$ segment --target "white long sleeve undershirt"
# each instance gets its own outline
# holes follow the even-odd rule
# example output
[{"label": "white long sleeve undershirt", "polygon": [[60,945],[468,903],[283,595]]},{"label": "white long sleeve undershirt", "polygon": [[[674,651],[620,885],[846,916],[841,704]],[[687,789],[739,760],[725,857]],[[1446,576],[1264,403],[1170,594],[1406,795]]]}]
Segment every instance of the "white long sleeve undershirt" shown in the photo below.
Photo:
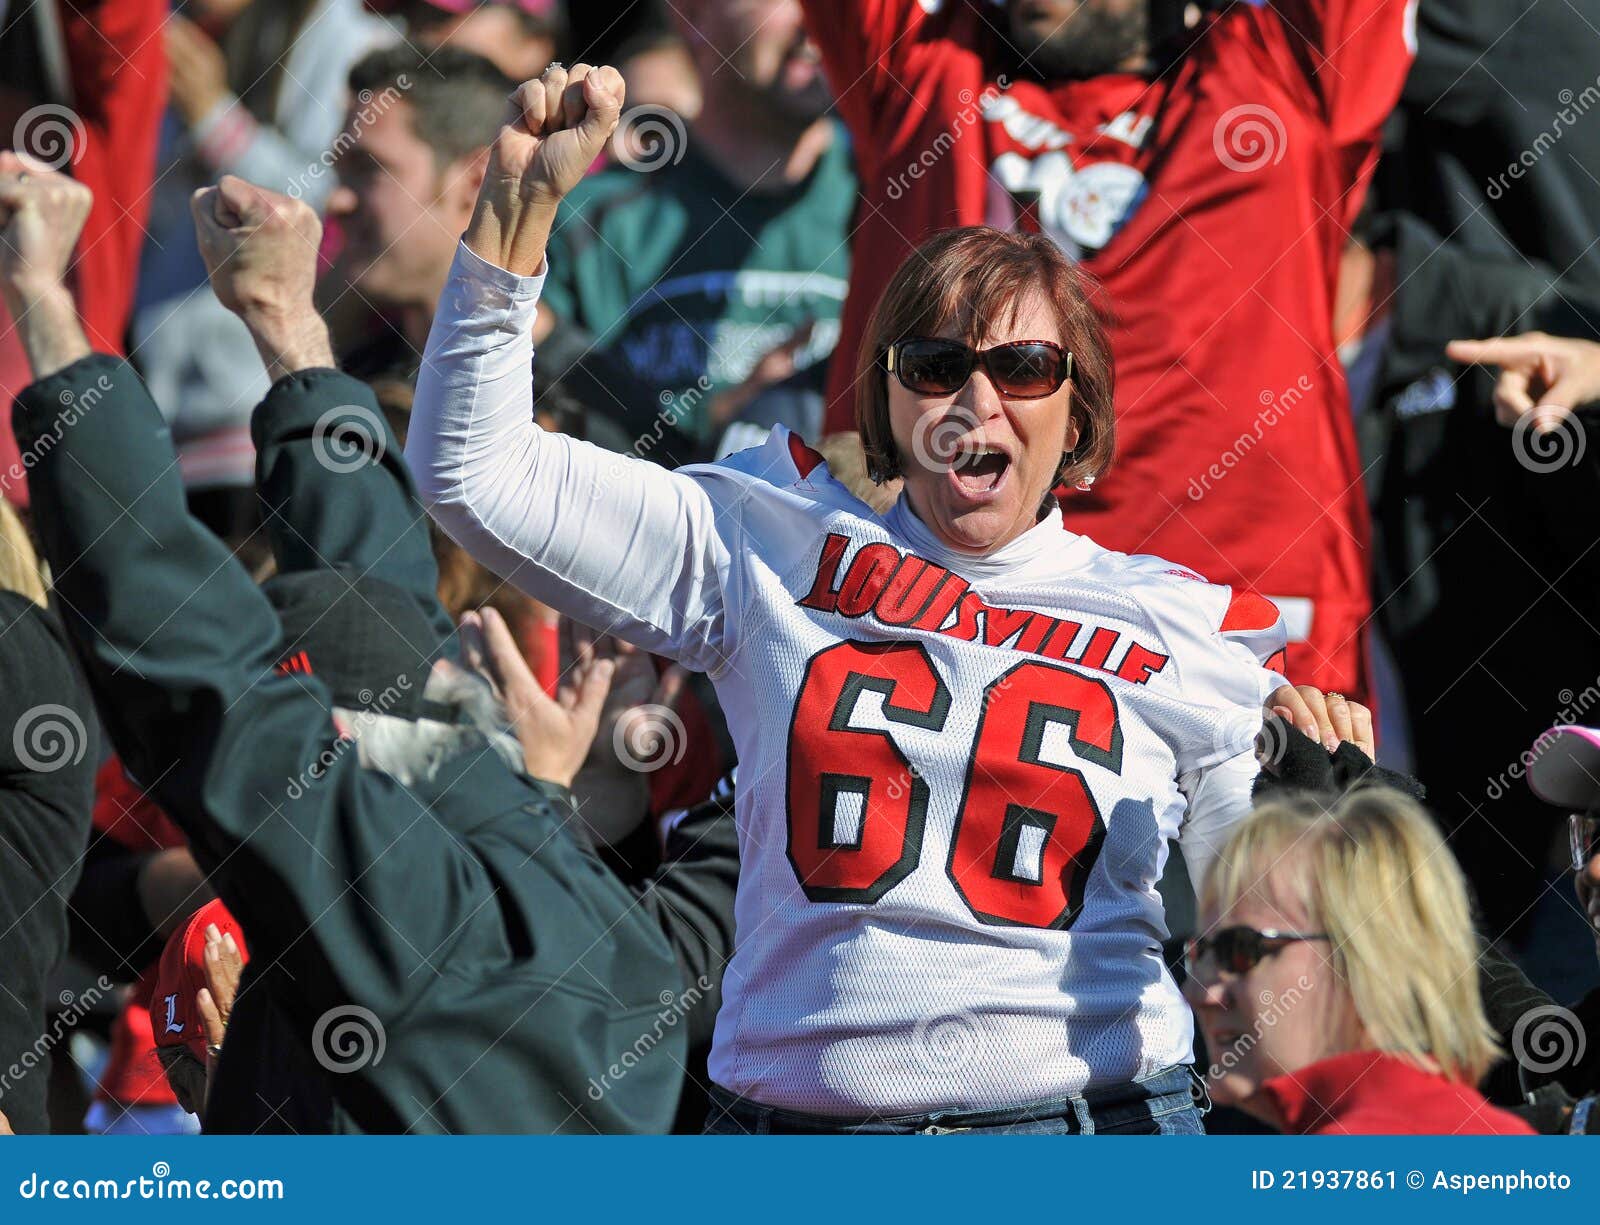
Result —
[{"label": "white long sleeve undershirt", "polygon": [[637,645],[717,676],[730,648],[723,598],[732,562],[707,491],[693,477],[539,428],[533,417],[531,332],[545,273],[524,279],[483,260],[462,245],[459,249],[427,342],[410,421],[406,455],[425,504],[447,533],[477,559],[523,591],[594,629],[617,633]]}]

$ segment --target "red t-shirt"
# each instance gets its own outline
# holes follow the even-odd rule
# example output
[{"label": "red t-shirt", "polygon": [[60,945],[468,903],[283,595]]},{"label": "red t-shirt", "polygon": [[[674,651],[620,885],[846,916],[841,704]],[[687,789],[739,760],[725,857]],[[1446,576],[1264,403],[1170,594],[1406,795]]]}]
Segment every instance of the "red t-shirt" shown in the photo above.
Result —
[{"label": "red t-shirt", "polygon": [[1093,491],[1065,495],[1066,525],[1113,549],[1166,556],[1218,582],[1256,589],[1278,602],[1290,630],[1292,679],[1361,694],[1360,626],[1370,610],[1365,555],[1368,530],[1357,453],[1331,327],[1337,261],[1374,166],[1380,125],[1396,102],[1412,56],[1412,10],[1406,0],[1282,0],[1270,7],[1239,2],[1209,22],[1188,53],[1155,80],[1120,73],[1077,82],[1038,83],[1013,61],[1003,7],[970,0],[806,0],[809,21],[856,144],[863,194],[841,337],[830,374],[828,430],[853,429],[853,366],[868,314],[890,276],[917,242],[939,228],[975,223],[1044,229],[1105,285],[1113,315],[1118,442],[1115,464]]}]

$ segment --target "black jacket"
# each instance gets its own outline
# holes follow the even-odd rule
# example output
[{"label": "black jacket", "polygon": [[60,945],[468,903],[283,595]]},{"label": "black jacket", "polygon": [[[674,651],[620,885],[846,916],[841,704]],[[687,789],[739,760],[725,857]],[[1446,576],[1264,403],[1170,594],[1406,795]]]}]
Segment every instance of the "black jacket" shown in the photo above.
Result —
[{"label": "black jacket", "polygon": [[93,706],[55,617],[15,592],[0,591],[0,989],[0,1108],[17,1134],[47,1133],[46,1092],[52,1055],[65,1030],[52,1024],[59,1002],[46,996],[51,974],[64,954],[67,934],[67,900],[80,873],[91,820],[94,775],[98,760]]},{"label": "black jacket", "polygon": [[1595,124],[1596,29],[1600,29],[1600,3],[1590,0],[1507,5],[1474,0],[1422,0],[1417,11],[1417,55],[1396,113],[1404,132],[1380,171],[1379,188],[1386,207],[1404,207],[1455,245],[1474,254],[1545,265],[1548,282],[1559,277],[1567,290],[1600,297],[1600,199],[1591,177],[1600,162],[1600,127]]},{"label": "black jacket", "polygon": [[[37,521],[109,731],[126,764],[186,833],[196,856],[247,933],[252,955],[209,1107],[209,1128],[240,1131],[297,1126],[278,1112],[286,1079],[326,1091],[333,1129],[432,1132],[666,1131],[677,1100],[686,1035],[663,1017],[683,978],[658,922],[565,827],[564,791],[515,776],[492,754],[457,758],[428,787],[409,790],[360,763],[335,737],[326,690],[314,676],[278,674],[281,631],[271,608],[223,546],[186,514],[169,432],[134,372],[121,361],[95,355],[29,387],[19,398],[15,427],[24,448],[51,431],[59,405],[104,386],[94,412],[48,447],[29,477]],[[254,419],[263,509],[283,570],[346,565],[415,593],[445,637],[451,627],[433,595],[436,578],[423,515],[408,473],[367,387],[330,370],[280,379]],[[353,470],[322,464],[326,416],[354,405],[378,434],[380,456]],[[298,1101],[313,1121],[321,1105],[310,1091]]]},{"label": "black jacket", "polygon": [[[1489,936],[1498,939],[1521,930],[1542,887],[1542,866],[1559,814],[1537,799],[1508,767],[1553,723],[1593,721],[1572,699],[1600,672],[1600,558],[1589,510],[1600,496],[1600,410],[1586,406],[1541,448],[1494,420],[1492,370],[1457,366],[1443,354],[1448,340],[1535,330],[1596,340],[1600,310],[1523,259],[1472,252],[1408,212],[1387,215],[1376,228],[1376,239],[1394,250],[1397,285],[1375,405],[1358,423],[1373,513],[1376,610],[1395,659],[1409,720],[1416,771],[1429,788],[1456,854],[1478,891]],[[1484,717],[1484,694],[1494,715]]]}]

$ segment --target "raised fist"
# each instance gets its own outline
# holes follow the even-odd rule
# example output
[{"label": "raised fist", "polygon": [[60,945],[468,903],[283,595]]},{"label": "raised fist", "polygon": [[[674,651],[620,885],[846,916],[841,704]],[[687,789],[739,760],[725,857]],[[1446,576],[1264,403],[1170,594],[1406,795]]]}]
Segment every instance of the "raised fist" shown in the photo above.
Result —
[{"label": "raised fist", "polygon": [[625,91],[621,75],[613,68],[575,64],[570,70],[554,64],[537,80],[522,84],[511,97],[506,120],[493,143],[478,203],[466,236],[467,245],[481,257],[521,275],[531,275],[539,269],[556,205],[581,181],[590,166],[603,153],[619,121]]},{"label": "raised fist", "polygon": [[43,295],[63,289],[74,248],[94,200],[89,189],[74,179],[10,151],[0,153],[0,286],[14,315],[19,315]]},{"label": "raised fist", "polygon": [[252,317],[314,312],[313,295],[322,224],[308,204],[231,176],[223,176],[217,186],[198,190],[191,199],[197,239],[214,292],[223,305],[250,321]]}]

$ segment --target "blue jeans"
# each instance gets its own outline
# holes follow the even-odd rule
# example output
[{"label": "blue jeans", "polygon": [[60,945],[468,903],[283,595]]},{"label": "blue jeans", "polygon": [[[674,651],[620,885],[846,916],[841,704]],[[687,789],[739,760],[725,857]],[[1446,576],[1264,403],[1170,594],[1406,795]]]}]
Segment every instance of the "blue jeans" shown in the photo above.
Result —
[{"label": "blue jeans", "polygon": [[1173,1065],[1142,1080],[1023,1107],[853,1120],[778,1109],[736,1096],[713,1084],[705,1134],[1023,1134],[1050,1135],[1087,1134],[1155,1135],[1160,1134],[1203,1135],[1202,1113],[1210,1106],[1203,1086],[1188,1065]]}]

